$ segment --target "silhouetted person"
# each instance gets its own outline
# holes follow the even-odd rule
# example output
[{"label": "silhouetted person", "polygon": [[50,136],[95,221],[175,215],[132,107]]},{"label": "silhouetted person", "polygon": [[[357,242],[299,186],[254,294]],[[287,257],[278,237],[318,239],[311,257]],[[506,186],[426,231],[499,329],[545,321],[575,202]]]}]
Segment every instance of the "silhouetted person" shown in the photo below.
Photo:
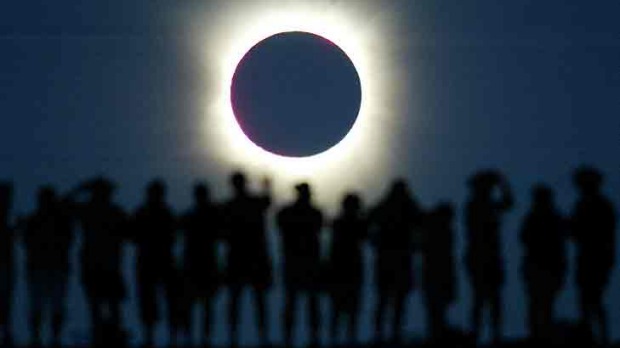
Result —
[{"label": "silhouetted person", "polygon": [[261,343],[265,343],[266,337],[266,313],[265,308],[266,292],[272,283],[272,264],[268,251],[265,221],[267,211],[271,203],[270,184],[267,180],[263,183],[264,187],[264,194],[257,195],[251,194],[247,189],[245,175],[239,171],[231,175],[230,181],[233,191],[233,197],[223,206],[225,232],[228,245],[227,280],[230,287],[231,299],[229,315],[230,324],[231,344],[236,347],[238,338],[237,328],[240,315],[239,306],[241,291],[248,286],[254,290]]},{"label": "silhouetted person", "polygon": [[291,345],[296,311],[300,294],[307,293],[310,311],[311,341],[312,346],[318,346],[319,324],[319,277],[321,269],[320,252],[320,234],[323,223],[323,216],[320,210],[313,205],[311,199],[311,190],[309,184],[303,183],[295,186],[297,197],[294,202],[280,210],[277,215],[277,223],[282,241],[285,294],[284,318],[285,322],[285,340],[287,345]]},{"label": "silhouetted person", "polygon": [[[470,198],[467,204],[465,213],[467,241],[466,254],[466,267],[471,283],[474,297],[472,315],[474,337],[478,338],[484,308],[488,306],[491,314],[493,340],[496,344],[501,338],[501,290],[504,280],[504,265],[500,240],[501,216],[513,206],[512,194],[507,182],[500,173],[493,171],[484,171],[476,174],[469,180],[470,192]],[[495,188],[499,188],[500,198],[494,198]]]},{"label": "silhouetted person", "polygon": [[548,186],[538,185],[533,190],[532,204],[523,222],[520,237],[524,249],[523,272],[528,304],[528,322],[530,337],[534,339],[550,343],[553,324],[553,312],[555,300],[564,283],[566,271],[565,225],[562,217],[555,206],[553,192]]},{"label": "silhouetted person", "polygon": [[10,220],[12,204],[12,184],[5,182],[0,182],[0,335],[2,335],[2,344],[9,347],[13,342],[11,330],[11,320],[12,300],[14,281],[14,237]]},{"label": "silhouetted person", "polygon": [[408,186],[404,180],[396,180],[392,185],[388,195],[369,212],[369,221],[373,227],[372,234],[373,242],[376,249],[376,260],[375,271],[378,290],[378,304],[375,315],[375,331],[380,341],[385,335],[384,330],[387,311],[392,305],[394,319],[389,326],[393,338],[403,340],[402,323],[405,315],[404,308],[406,298],[413,284],[412,256],[414,244],[414,236],[415,230],[420,223],[421,213],[418,204],[410,192]]},{"label": "silhouetted person", "polygon": [[[196,303],[204,305],[204,343],[208,345],[211,329],[211,319],[213,299],[222,279],[218,266],[217,241],[221,234],[222,222],[220,209],[210,200],[208,187],[203,184],[197,184],[194,189],[194,206],[181,218],[181,227],[185,234],[185,245],[182,266],[182,273],[189,288],[187,295],[191,306]],[[186,315],[191,316],[191,310]],[[201,345],[203,339],[201,336]]]},{"label": "silhouetted person", "polygon": [[425,229],[421,243],[423,255],[423,286],[425,299],[428,331],[431,342],[438,343],[448,334],[446,319],[448,307],[455,298],[456,288],[456,283],[453,235],[454,207],[448,203],[442,203],[425,216],[424,223]]},{"label": "silhouetted person", "polygon": [[30,293],[30,318],[34,344],[41,345],[41,328],[45,317],[49,314],[52,320],[52,328],[53,344],[59,344],[62,329],[65,299],[68,280],[69,262],[69,250],[72,241],[73,223],[68,204],[60,199],[54,189],[50,186],[41,187],[38,193],[37,207],[34,213],[26,219],[22,233],[26,252],[28,286]]},{"label": "silhouetted person", "polygon": [[615,260],[615,253],[616,239],[615,235],[616,221],[615,211],[610,201],[600,192],[603,180],[602,174],[594,168],[581,167],[574,174],[574,183],[579,192],[579,197],[572,213],[571,224],[571,230],[577,249],[577,265],[576,278],[579,294],[581,318],[583,326],[589,330],[593,330],[603,344],[608,344],[607,318],[603,304],[603,298]]},{"label": "silhouetted person", "polygon": [[89,308],[92,330],[91,339],[95,345],[122,345],[125,338],[120,318],[121,304],[125,296],[125,288],[121,270],[123,245],[128,239],[128,216],[113,200],[115,185],[109,180],[101,177],[83,183],[72,192],[73,210],[80,223],[83,234],[83,241],[79,256],[81,267],[81,279]]},{"label": "silhouetted person", "polygon": [[330,254],[327,268],[329,292],[332,301],[331,334],[332,340],[335,340],[340,321],[344,320],[347,334],[347,343],[352,345],[357,343],[358,326],[360,311],[361,289],[363,278],[363,261],[362,248],[368,233],[368,225],[366,217],[362,214],[362,203],[360,197],[355,194],[347,194],[342,201],[341,211],[332,224],[332,230]]},{"label": "silhouetted person", "polygon": [[[154,341],[154,326],[160,318],[158,314],[158,290],[162,290],[164,294],[165,304],[169,314],[174,314],[173,310],[175,290],[172,286],[180,286],[174,283],[176,279],[175,259],[173,253],[173,247],[176,238],[177,222],[166,200],[166,186],[161,180],[153,180],[147,185],[145,201],[141,207],[136,211],[133,220],[133,230],[137,251],[137,259],[136,263],[138,295],[141,319],[144,326],[147,345],[152,345]],[[171,324],[175,324],[173,319]]]},{"label": "silhouetted person", "polygon": [[171,340],[170,346],[175,347],[183,347],[187,345],[190,337],[191,329],[192,310],[196,298],[191,281],[186,274],[185,270],[181,265],[173,269],[168,287],[168,315],[170,328]]}]

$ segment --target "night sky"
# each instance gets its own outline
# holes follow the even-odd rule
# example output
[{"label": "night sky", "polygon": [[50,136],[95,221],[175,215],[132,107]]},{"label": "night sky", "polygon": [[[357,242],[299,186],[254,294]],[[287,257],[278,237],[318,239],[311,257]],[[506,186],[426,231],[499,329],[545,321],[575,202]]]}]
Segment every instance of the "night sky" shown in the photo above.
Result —
[{"label": "night sky", "polygon": [[[505,333],[511,337],[524,334],[523,290],[519,281],[520,250],[517,237],[518,224],[528,206],[531,185],[542,180],[557,190],[558,203],[564,212],[569,212],[576,197],[571,181],[572,168],[584,163],[595,165],[606,175],[605,193],[620,205],[620,23],[620,2],[612,0],[592,2],[578,1],[399,1],[360,1],[360,6],[377,8],[364,13],[367,23],[391,21],[385,40],[391,49],[381,57],[398,71],[398,90],[391,91],[402,106],[385,108],[400,124],[393,132],[395,164],[389,173],[406,175],[416,196],[425,207],[449,199],[461,207],[467,195],[465,181],[475,170],[491,166],[504,170],[516,194],[516,208],[508,216],[502,233],[509,277],[505,290]],[[217,17],[221,2],[105,1],[32,1],[7,1],[0,3],[0,112],[3,122],[0,131],[0,179],[11,179],[16,185],[15,212],[28,213],[34,206],[34,194],[39,184],[52,183],[64,190],[89,177],[102,173],[119,182],[118,201],[132,211],[141,201],[146,182],[157,175],[169,183],[171,204],[180,212],[190,204],[190,184],[203,177],[213,186],[216,200],[227,196],[226,174],[232,169],[218,162],[204,147],[203,134],[197,125],[207,116],[202,108],[201,67],[208,64],[188,46],[184,14],[204,12],[205,20]],[[66,334],[68,341],[86,332],[83,298],[74,278],[69,303],[71,318]],[[451,311],[452,322],[467,327],[470,292],[461,272],[459,301]],[[612,323],[620,322],[620,272],[615,272],[607,297]],[[576,315],[574,287],[568,285],[558,304],[558,314],[570,319]],[[411,299],[411,331],[421,337],[424,328],[419,291]],[[18,341],[25,340],[27,321],[20,306],[16,328]],[[391,177],[386,177],[364,191],[370,198],[382,193]],[[129,300],[126,312],[127,325],[136,328],[135,298]],[[18,306],[27,302],[22,278],[17,293]],[[457,226],[457,257],[461,257],[462,227]],[[322,2],[325,11],[343,2]],[[612,339],[620,339],[620,330],[612,325]],[[218,28],[218,35],[226,38],[227,28]]]}]

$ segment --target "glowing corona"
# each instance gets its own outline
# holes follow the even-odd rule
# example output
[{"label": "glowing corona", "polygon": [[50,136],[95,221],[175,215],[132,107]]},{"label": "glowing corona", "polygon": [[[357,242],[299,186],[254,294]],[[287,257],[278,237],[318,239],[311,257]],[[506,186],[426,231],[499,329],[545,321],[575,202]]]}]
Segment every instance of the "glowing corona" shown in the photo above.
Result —
[{"label": "glowing corona", "polygon": [[[198,41],[203,50],[198,58],[204,63],[206,97],[203,102],[205,117],[203,121],[205,147],[214,153],[215,157],[231,167],[239,167],[259,173],[277,175],[278,179],[289,181],[308,180],[329,189],[347,185],[337,178],[347,176],[351,181],[362,185],[372,177],[380,176],[390,161],[391,132],[394,122],[389,119],[397,114],[398,106],[392,95],[398,79],[392,78],[395,74],[388,59],[382,55],[390,52],[387,24],[370,23],[366,17],[372,16],[378,4],[352,1],[335,4],[325,1],[258,1],[252,2],[241,1],[237,2],[223,2],[217,9],[217,16],[199,12],[192,14],[196,20],[192,28],[192,41]],[[301,31],[313,33],[331,40],[347,54],[357,69],[362,89],[360,110],[356,121],[349,133],[341,142],[324,152],[308,157],[283,157],[265,151],[248,139],[236,122],[230,101],[231,82],[237,65],[249,49],[262,40],[275,34],[290,31]]]}]

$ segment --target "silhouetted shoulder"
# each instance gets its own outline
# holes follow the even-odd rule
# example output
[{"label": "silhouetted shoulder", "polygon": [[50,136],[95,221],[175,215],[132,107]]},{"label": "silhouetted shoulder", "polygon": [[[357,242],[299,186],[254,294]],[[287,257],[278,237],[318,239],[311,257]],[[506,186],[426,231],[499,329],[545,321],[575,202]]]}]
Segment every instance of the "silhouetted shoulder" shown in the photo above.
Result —
[{"label": "silhouetted shoulder", "polygon": [[290,222],[291,217],[293,214],[293,207],[289,205],[280,209],[276,214],[276,221],[280,229],[287,226]]},{"label": "silhouetted shoulder", "polygon": [[321,229],[323,225],[323,215],[321,211],[314,207],[310,206],[305,207],[295,206],[284,209],[280,215],[279,222],[280,227],[284,229],[301,229],[309,231],[317,231]]},{"label": "silhouetted shoulder", "polygon": [[607,227],[613,230],[616,228],[617,222],[617,218],[615,209],[613,203],[609,199],[605,197],[601,197],[601,215],[604,219],[602,222],[607,225]]},{"label": "silhouetted shoulder", "polygon": [[261,194],[253,197],[253,198],[258,206],[259,205],[262,209],[266,209],[265,210],[269,208],[272,202],[272,198],[271,195],[265,194]]},{"label": "silhouetted shoulder", "polygon": [[585,238],[589,234],[588,231],[593,227],[606,231],[615,230],[617,222],[616,212],[612,203],[605,197],[600,196],[589,199],[582,199],[577,202],[573,211],[571,222],[571,227],[574,234],[581,235]]}]

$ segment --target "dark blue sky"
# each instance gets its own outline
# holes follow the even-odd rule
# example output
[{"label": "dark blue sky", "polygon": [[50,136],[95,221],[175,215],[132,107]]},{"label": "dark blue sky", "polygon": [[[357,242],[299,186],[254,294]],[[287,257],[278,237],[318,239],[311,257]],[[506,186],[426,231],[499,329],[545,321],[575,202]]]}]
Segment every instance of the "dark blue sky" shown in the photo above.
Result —
[{"label": "dark blue sky", "polygon": [[[516,238],[517,223],[526,208],[530,185],[542,179],[558,190],[558,199],[563,211],[569,210],[575,197],[570,178],[572,167],[587,162],[600,167],[607,177],[606,192],[620,204],[620,26],[620,2],[612,0],[592,2],[581,1],[407,1],[377,2],[377,16],[368,20],[381,20],[381,13],[395,12],[399,20],[392,37],[386,37],[394,47],[389,58],[405,73],[399,76],[407,100],[398,117],[417,120],[393,135],[407,156],[400,161],[422,203],[431,204],[446,198],[461,204],[466,197],[465,178],[479,167],[500,166],[509,176],[517,195],[517,209],[508,217],[504,237],[510,277],[506,290],[506,331],[511,334],[523,333],[522,290],[518,282],[520,250]],[[144,1],[130,3],[123,1],[89,2],[69,0],[61,2],[37,1],[0,3],[0,112],[3,122],[0,131],[0,178],[11,178],[16,183],[17,211],[30,210],[36,186],[47,181],[65,188],[93,174],[105,173],[120,181],[120,200],[127,208],[137,206],[145,181],[156,175],[166,178],[171,186],[171,201],[178,210],[188,205],[190,183],[198,176],[207,177],[213,184],[224,182],[220,174],[228,169],[203,161],[200,130],[196,126],[202,116],[196,93],[201,63],[182,46],[183,33],[176,2]],[[620,319],[620,273],[616,272],[609,293],[612,324]],[[574,315],[573,294],[570,286],[560,300],[560,313]],[[454,308],[454,320],[462,324],[468,315],[466,297]],[[412,307],[420,314],[417,296]],[[468,294],[466,283],[461,284],[464,297]]]}]

